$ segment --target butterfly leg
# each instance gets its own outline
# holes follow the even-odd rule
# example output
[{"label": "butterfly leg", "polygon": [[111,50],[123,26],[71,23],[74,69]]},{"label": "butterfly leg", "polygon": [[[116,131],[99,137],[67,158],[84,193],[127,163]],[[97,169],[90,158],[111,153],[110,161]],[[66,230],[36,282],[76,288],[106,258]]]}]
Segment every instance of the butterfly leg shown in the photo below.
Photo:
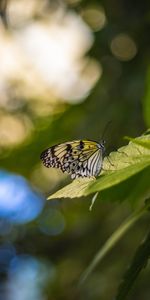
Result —
[{"label": "butterfly leg", "polygon": [[111,161],[109,157],[108,156],[106,157],[111,166],[115,166],[114,165]]},{"label": "butterfly leg", "polygon": [[123,154],[128,157],[128,154],[123,151],[118,151],[120,150],[116,151],[121,154]]}]

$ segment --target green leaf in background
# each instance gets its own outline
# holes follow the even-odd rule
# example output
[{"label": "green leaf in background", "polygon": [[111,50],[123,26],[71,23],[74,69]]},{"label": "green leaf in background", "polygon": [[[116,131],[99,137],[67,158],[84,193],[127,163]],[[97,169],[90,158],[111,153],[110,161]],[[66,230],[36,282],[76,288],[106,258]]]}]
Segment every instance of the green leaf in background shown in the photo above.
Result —
[{"label": "green leaf in background", "polygon": [[[91,274],[95,268],[102,260],[108,253],[116,244],[129,229],[132,226],[142,217],[146,214],[145,213],[149,211],[150,204],[150,200],[148,198],[145,202],[145,203],[144,207],[140,208],[140,210],[134,212],[134,214],[132,215],[124,221],[106,241],[96,254],[91,262],[85,270],[81,276],[79,281],[79,285],[80,287]],[[138,266],[138,260],[136,257],[135,261],[137,265],[135,266]],[[130,283],[130,280],[127,284],[127,285],[131,284],[132,286],[132,279]],[[122,300],[125,298],[120,298],[117,300]],[[148,250],[149,248],[149,242],[148,244]],[[145,255],[144,257],[144,263],[145,261]],[[121,291],[122,289],[122,284],[121,286]],[[149,255],[150,257],[150,253],[149,251]],[[132,275],[132,270],[131,273]]]},{"label": "green leaf in background", "polygon": [[145,207],[136,212],[124,221],[112,234],[106,241],[96,254],[91,262],[85,270],[81,276],[80,280],[79,281],[79,286],[83,284],[91,274],[95,268],[102,260],[108,253],[117,243],[130,228],[132,226],[144,215],[147,209],[146,206]]},{"label": "green leaf in background", "polygon": [[148,260],[150,257],[150,232],[144,242],[140,245],[136,252],[132,262],[130,266],[124,276],[123,280],[120,285],[118,290],[118,294],[117,295],[116,300],[125,300],[128,295],[130,291],[130,290],[142,269],[145,268],[148,262]]},{"label": "green leaf in background", "polygon": [[94,180],[85,178],[86,179],[76,179],[70,184],[48,197],[48,200],[56,198],[73,198],[77,197],[86,196],[92,193],[102,191],[112,187],[121,183],[127,180],[131,177],[134,176],[142,171],[147,169],[150,165],[150,151],[149,147],[150,143],[150,134],[144,135],[133,140],[135,141],[130,141],[128,145],[120,148],[118,151],[110,153],[109,157],[105,157],[103,165],[103,170],[98,178]]}]

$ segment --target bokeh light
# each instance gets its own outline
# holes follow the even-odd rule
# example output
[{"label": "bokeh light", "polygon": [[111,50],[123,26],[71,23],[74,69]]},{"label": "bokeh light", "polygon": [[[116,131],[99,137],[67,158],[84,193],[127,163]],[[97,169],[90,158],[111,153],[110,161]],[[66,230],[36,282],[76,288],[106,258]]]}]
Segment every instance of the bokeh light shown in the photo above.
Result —
[{"label": "bokeh light", "polygon": [[[47,24],[39,22],[34,23],[22,29],[21,34],[17,34],[17,40],[24,52],[26,57],[34,70],[41,78],[42,82],[52,90],[55,96],[55,97],[62,98],[66,101],[76,100],[80,101],[80,98],[83,98],[99,77],[98,73],[94,81],[87,82],[86,76],[81,75],[85,64],[82,57],[84,52],[86,52],[91,46],[93,42],[93,37],[90,30],[82,20],[73,13],[63,14],[63,19],[60,14],[61,25],[57,22],[47,21]],[[72,91],[76,89],[76,94]]]},{"label": "bokeh light", "polygon": [[[95,61],[88,59],[89,63],[87,63],[87,59],[83,58],[84,54],[90,49],[94,41],[92,33],[90,29],[80,16],[70,11],[66,12],[63,7],[55,10],[50,18],[43,22],[42,19],[33,22],[28,20],[35,14],[37,8],[41,4],[37,5],[36,1],[32,0],[26,4],[26,1],[12,1],[8,11],[8,17],[12,26],[16,27],[7,38],[4,31],[0,27],[0,41],[2,45],[0,52],[1,56],[1,81],[0,88],[3,93],[0,101],[5,103],[9,93],[6,89],[6,84],[11,86],[13,82],[19,82],[18,96],[26,98],[26,96],[32,97],[37,95],[47,98],[47,91],[49,94],[49,98],[61,99],[68,102],[80,102],[83,97],[84,99],[91,89],[95,84],[101,75],[101,66]],[[12,89],[12,96],[15,90]],[[12,23],[15,19],[15,25]]]},{"label": "bokeh light", "polygon": [[41,195],[40,195],[31,189],[31,188],[27,182],[22,176],[15,175],[4,171],[0,171],[0,216],[4,218],[4,217],[9,219],[7,220],[10,220],[15,223],[25,223],[30,221],[36,218],[42,210],[44,205],[44,200]]},{"label": "bokeh light", "polygon": [[122,33],[117,35],[112,39],[111,44],[111,50],[115,57],[116,56],[119,60],[124,61],[128,61],[134,58],[137,52],[137,48],[136,44],[132,38],[129,35]]},{"label": "bokeh light", "polygon": [[[31,123],[28,117],[22,114],[21,116],[17,115],[3,114],[0,119],[0,146],[5,147],[10,147],[15,146],[21,143],[29,137],[31,133],[31,129],[32,129]],[[10,129],[11,127],[11,131]]]},{"label": "bokeh light", "polygon": [[20,0],[22,1],[12,0],[14,1],[10,1],[10,6],[9,4],[7,12],[8,18],[9,23],[13,29],[14,28],[18,27],[17,28],[22,26],[31,20],[33,16],[38,15],[39,12],[41,12],[45,4],[45,1],[35,0]]},{"label": "bokeh light", "polygon": [[39,223],[39,227],[41,231],[42,232],[47,235],[56,236],[62,233],[65,227],[65,220],[63,214],[58,210],[53,208],[49,208],[43,213],[38,222]]},{"label": "bokeh light", "polygon": [[81,14],[83,18],[87,23],[93,31],[98,31],[102,29],[106,24],[106,16],[103,7],[98,5],[93,5],[89,6],[88,6],[82,10]]},{"label": "bokeh light", "polygon": [[56,273],[56,271],[53,265],[49,262],[40,261],[32,256],[28,255],[23,255],[23,254],[15,257],[11,260],[8,273],[8,287],[9,287],[6,291],[7,300],[17,300],[15,299],[24,300],[39,300],[44,299],[44,295],[43,290],[48,281],[50,285],[50,283],[54,280]]}]

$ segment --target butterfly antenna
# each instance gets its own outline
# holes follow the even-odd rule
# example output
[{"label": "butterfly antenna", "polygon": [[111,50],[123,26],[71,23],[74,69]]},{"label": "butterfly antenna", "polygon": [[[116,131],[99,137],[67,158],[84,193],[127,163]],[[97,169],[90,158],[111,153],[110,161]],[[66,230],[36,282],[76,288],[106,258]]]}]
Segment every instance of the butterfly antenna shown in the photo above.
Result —
[{"label": "butterfly antenna", "polygon": [[101,141],[105,140],[104,139],[104,135],[105,137],[107,130],[108,132],[108,128],[109,128],[111,123],[113,122],[111,121],[109,121],[106,125],[103,131],[103,133],[101,137]]}]

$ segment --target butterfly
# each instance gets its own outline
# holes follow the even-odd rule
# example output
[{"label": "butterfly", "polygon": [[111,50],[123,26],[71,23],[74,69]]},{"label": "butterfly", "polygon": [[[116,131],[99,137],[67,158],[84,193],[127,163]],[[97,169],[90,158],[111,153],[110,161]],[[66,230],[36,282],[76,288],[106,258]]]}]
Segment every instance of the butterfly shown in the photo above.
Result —
[{"label": "butterfly", "polygon": [[104,141],[100,143],[90,140],[75,140],[73,141],[55,145],[47,149],[41,153],[40,157],[45,167],[49,167],[58,168],[65,172],[69,173],[72,179],[83,177],[97,177],[100,172],[102,168],[103,159],[103,155],[105,150]]}]

